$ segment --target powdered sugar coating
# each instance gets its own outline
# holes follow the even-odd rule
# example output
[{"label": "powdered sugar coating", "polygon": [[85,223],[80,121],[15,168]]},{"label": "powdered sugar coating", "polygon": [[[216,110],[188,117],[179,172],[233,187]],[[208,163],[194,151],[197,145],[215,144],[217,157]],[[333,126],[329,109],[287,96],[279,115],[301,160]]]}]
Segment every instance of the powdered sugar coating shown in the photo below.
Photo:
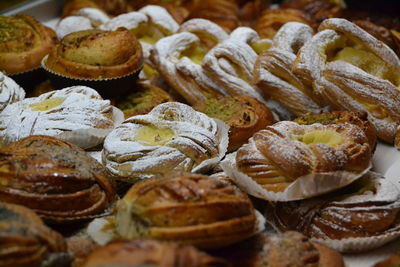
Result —
[{"label": "powdered sugar coating", "polygon": [[145,14],[149,18],[152,23],[161,27],[167,31],[171,33],[174,33],[178,31],[179,27],[179,25],[165,8],[155,5],[147,5],[139,10],[139,12]]},{"label": "powdered sugar coating", "polygon": [[23,88],[22,88],[12,79],[0,72],[0,114],[8,105],[24,99],[25,95],[25,92]]},{"label": "powdered sugar coating", "polygon": [[89,30],[94,28],[91,23],[90,19],[87,18],[82,16],[69,16],[59,21],[61,22],[57,24],[55,31],[59,39],[63,39],[62,38],[70,33],[78,31]]},{"label": "powdered sugar coating", "polygon": [[194,34],[200,33],[201,34],[205,34],[212,37],[213,38],[219,43],[224,41],[229,38],[229,35],[217,24],[211,21],[204,19],[199,18],[195,18],[187,21],[182,24],[179,29],[178,32],[190,32]]},{"label": "powdered sugar coating", "polygon": [[101,10],[96,8],[82,8],[75,13],[76,16],[82,16],[88,18],[91,22],[91,23],[94,27],[98,27],[100,25],[105,23],[110,20],[109,16]]},{"label": "powdered sugar coating", "polygon": [[274,37],[273,42],[273,47],[289,52],[293,54],[297,54],[298,50],[309,40],[311,39],[314,33],[312,28],[308,25],[296,22],[289,22],[282,26],[279,30]]},{"label": "powdered sugar coating", "polygon": [[114,31],[118,28],[120,27],[124,27],[130,30],[131,29],[136,28],[142,23],[146,23],[148,22],[148,18],[145,14],[138,12],[134,11],[136,12],[131,12],[122,14],[115,17],[111,19],[105,23],[99,26],[99,29],[104,30]]},{"label": "powdered sugar coating", "polygon": [[[125,180],[133,181],[139,179],[144,179],[173,170],[196,171],[203,161],[215,158],[219,159],[212,164],[215,164],[224,156],[227,147],[227,143],[221,141],[227,138],[227,131],[223,130],[219,123],[202,113],[194,111],[190,106],[175,102],[171,102],[158,105],[148,114],[131,117],[110,133],[105,140],[103,152],[103,161],[109,171]],[[159,128],[165,128],[170,129],[175,135],[164,144],[144,144],[135,139],[139,130],[146,125],[152,125]]]}]

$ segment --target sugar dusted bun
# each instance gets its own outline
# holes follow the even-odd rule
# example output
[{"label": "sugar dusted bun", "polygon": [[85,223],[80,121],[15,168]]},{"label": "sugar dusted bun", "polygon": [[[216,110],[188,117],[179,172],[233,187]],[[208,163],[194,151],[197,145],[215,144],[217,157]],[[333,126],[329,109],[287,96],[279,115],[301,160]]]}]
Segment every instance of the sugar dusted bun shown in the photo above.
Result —
[{"label": "sugar dusted bun", "polygon": [[10,104],[17,102],[24,99],[25,95],[25,92],[23,88],[22,88],[12,79],[0,72],[0,113]]}]

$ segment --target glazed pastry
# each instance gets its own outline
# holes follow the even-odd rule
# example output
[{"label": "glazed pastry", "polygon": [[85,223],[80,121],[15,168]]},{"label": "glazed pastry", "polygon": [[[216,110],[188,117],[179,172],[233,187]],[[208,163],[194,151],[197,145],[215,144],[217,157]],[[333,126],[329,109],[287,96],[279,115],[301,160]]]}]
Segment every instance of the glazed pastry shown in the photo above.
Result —
[{"label": "glazed pastry", "polygon": [[368,140],[369,146],[370,144],[371,151],[375,151],[377,143],[376,129],[373,126],[368,120],[367,113],[361,113],[342,111],[338,111],[334,112],[317,114],[307,114],[294,120],[296,123],[304,125],[310,125],[316,123],[320,123],[325,125],[327,124],[331,124],[350,123],[356,125],[361,128],[364,132]]},{"label": "glazed pastry", "polygon": [[316,93],[323,97],[334,109],[362,112],[368,112],[368,118],[377,130],[377,134],[380,139],[389,143],[393,143],[400,120],[400,108],[398,104],[400,100],[399,88],[400,84],[400,60],[390,48],[354,24],[344,19],[327,19],[320,26],[320,32],[301,48],[292,69],[308,83],[313,85]]},{"label": "glazed pastry", "polygon": [[83,264],[86,258],[95,250],[99,248],[99,245],[93,241],[90,237],[90,236],[85,233],[79,232],[81,233],[79,233],[67,238],[66,241],[67,245],[68,253],[73,256],[73,263],[70,265],[73,267],[79,267],[83,266]]},{"label": "glazed pastry", "polygon": [[339,250],[343,252],[358,251],[366,250],[378,247],[400,236],[400,226],[399,222],[400,210],[400,192],[393,183],[378,173],[370,172],[363,177],[345,188],[322,197],[302,201],[270,203],[270,208],[267,210],[268,218],[276,227],[282,231],[293,230],[299,231],[316,241],[325,243],[331,247]]},{"label": "glazed pastry", "polygon": [[304,13],[300,10],[294,9],[265,9],[262,13],[257,22],[255,26],[255,29],[261,38],[273,39],[275,35],[281,27],[285,24],[289,22],[297,22],[308,25],[311,25],[310,18]]},{"label": "glazed pastry", "polygon": [[166,92],[160,88],[149,84],[142,83],[137,85],[136,92],[125,97],[122,101],[118,102],[116,106],[122,110],[126,119],[137,115],[141,115],[149,113],[152,109],[158,105],[166,102],[170,102],[174,101],[170,95]]},{"label": "glazed pastry", "polygon": [[395,254],[393,255],[387,259],[384,260],[374,265],[373,267],[395,267],[399,266],[400,262],[400,254]]},{"label": "glazed pastry", "polygon": [[[72,142],[84,148],[94,147],[103,141],[104,137],[110,132],[112,128],[121,122],[121,118],[118,117],[120,111],[110,105],[110,100],[103,100],[97,92],[90,88],[82,86],[75,86],[56,91],[52,91],[33,98],[27,98],[23,100],[7,106],[0,115],[0,137],[7,142],[12,142],[31,135],[46,135],[55,136]],[[74,131],[78,134],[82,135],[82,138],[73,135]]]},{"label": "glazed pastry", "polygon": [[313,36],[313,32],[312,28],[305,24],[294,22],[289,22],[282,26],[275,36],[271,49],[263,52],[256,60],[254,68],[254,83],[258,88],[262,90],[264,94],[281,103],[294,114],[298,116],[305,114],[309,112],[314,113],[320,112],[324,103],[314,95],[313,90],[302,82],[291,70],[294,60],[299,49]]},{"label": "glazed pastry", "polygon": [[168,241],[174,241],[184,244],[188,244],[203,248],[213,248],[222,247],[243,240],[256,233],[259,222],[252,204],[247,195],[234,186],[216,179],[201,175],[191,174],[180,174],[172,173],[166,176],[146,180],[135,184],[118,204],[115,221],[117,234],[121,237],[130,239],[140,237]]},{"label": "glazed pastry", "polygon": [[109,15],[114,16],[131,11],[130,8],[125,0],[66,0],[63,6],[62,15],[64,17],[76,14],[80,10],[84,8],[94,8],[99,9]]},{"label": "glazed pastry", "polygon": [[265,106],[255,99],[245,96],[239,96],[231,97],[227,96],[219,99],[210,99],[204,102],[198,104],[193,108],[211,117],[222,120],[230,126],[229,135],[229,144],[228,151],[234,151],[247,141],[254,133],[273,123],[273,117],[271,111]]},{"label": "glazed pastry", "polygon": [[58,262],[57,266],[64,267],[69,266],[70,258],[66,253],[66,245],[62,236],[53,230],[44,225],[41,219],[31,210],[22,206],[0,202],[0,230],[1,232],[0,241],[2,245],[0,249],[0,266],[9,267],[19,267],[42,266],[41,264],[45,263],[51,266],[51,262]]},{"label": "glazed pastry", "polygon": [[0,114],[8,105],[24,99],[25,95],[25,91],[12,79],[0,72]]},{"label": "glazed pastry", "polygon": [[89,156],[81,149],[67,142],[48,136],[32,136],[20,140],[0,149],[0,176],[3,181],[0,186],[0,201],[23,205],[32,209],[45,220],[54,223],[58,223],[70,221],[74,222],[100,216],[107,210],[116,199],[115,185],[103,166]]},{"label": "glazed pastry", "polygon": [[140,115],[129,118],[111,132],[105,139],[103,153],[103,162],[109,171],[124,181],[134,181],[147,178],[166,173],[173,170],[180,170],[198,172],[213,166],[224,156],[228,143],[227,127],[223,122],[218,123],[204,114],[196,111],[187,105],[176,102],[170,102],[159,105],[146,115]]},{"label": "glazed pastry", "polygon": [[0,16],[0,70],[8,75],[29,71],[40,67],[40,63],[43,57],[50,52],[56,41],[56,35],[53,30],[45,26],[30,16],[21,14],[8,17],[4,16]]},{"label": "glazed pastry", "polygon": [[[371,168],[371,150],[366,136],[361,128],[350,123],[322,125],[323,124],[301,125],[294,122],[283,121],[267,127],[254,135],[247,144],[238,149],[235,163],[238,171],[246,175],[246,180],[253,181],[260,187],[268,192],[283,192],[287,194],[285,199],[293,198],[302,199],[328,192],[346,185],[359,178]],[[246,188],[249,194],[255,194],[251,188]],[[234,182],[239,182],[237,177]],[[239,181],[243,184],[245,180]]]},{"label": "glazed pastry", "polygon": [[120,266],[148,266],[150,265],[156,267],[185,267],[189,266],[196,267],[225,267],[230,266],[224,260],[212,257],[189,246],[183,246],[172,243],[164,243],[148,240],[134,240],[132,241],[116,241],[98,249],[89,255],[82,267],[104,267],[117,265]]}]

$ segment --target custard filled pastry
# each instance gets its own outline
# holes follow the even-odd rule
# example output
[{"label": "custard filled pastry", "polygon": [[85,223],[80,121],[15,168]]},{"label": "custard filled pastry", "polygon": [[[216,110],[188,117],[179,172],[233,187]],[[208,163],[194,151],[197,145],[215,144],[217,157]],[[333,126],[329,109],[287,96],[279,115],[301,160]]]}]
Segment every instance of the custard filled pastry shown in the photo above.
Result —
[{"label": "custard filled pastry", "polygon": [[400,120],[400,108],[398,104],[400,100],[400,60],[390,48],[354,24],[344,19],[329,19],[321,23],[318,33],[301,48],[293,66],[294,71],[306,81],[314,86],[315,91],[329,103],[334,109],[362,112],[368,112],[368,118],[376,129],[379,138],[389,143],[393,143]]},{"label": "custard filled pastry", "polygon": [[201,172],[216,165],[225,154],[228,144],[227,126],[222,122],[218,122],[202,113],[197,112],[187,105],[176,102],[167,102],[159,105],[146,115],[134,116],[126,120],[105,138],[103,153],[103,161],[108,170],[122,180],[131,181],[147,178],[166,173],[173,170],[180,170],[196,172]]},{"label": "custard filled pastry", "polygon": [[345,188],[325,196],[307,200],[299,201],[270,203],[270,208],[267,210],[268,218],[276,227],[282,231],[293,230],[299,231],[316,241],[327,244],[331,247],[343,252],[358,251],[366,250],[378,247],[400,236],[400,225],[399,221],[400,213],[400,192],[396,185],[378,173],[370,172],[360,179]]},{"label": "custard filled pastry", "polygon": [[50,263],[58,263],[58,266],[69,266],[71,259],[66,253],[66,245],[62,236],[53,230],[47,227],[37,215],[31,210],[26,207],[0,202],[0,229],[1,233],[0,240],[1,245],[0,252],[0,266],[7,267],[19,267],[42,266],[41,264],[45,262],[49,266],[54,266]]},{"label": "custard filled pastry", "polygon": [[232,174],[234,181],[248,193],[265,199],[285,201],[308,198],[328,192],[345,186],[359,178],[371,168],[371,149],[364,131],[357,126],[349,123],[324,125],[320,124],[302,125],[293,122],[283,121],[267,127],[254,135],[247,144],[238,149],[235,159],[231,166],[223,164],[223,169],[228,175]]},{"label": "custard filled pastry", "polygon": [[[115,126],[121,122],[120,111],[111,105],[109,100],[103,100],[97,92],[90,88],[82,86],[76,86],[43,94],[38,97],[28,98],[7,106],[0,115],[0,138],[7,142],[12,142],[31,135],[46,135],[58,137],[74,143],[84,148],[94,147],[102,142],[104,138]],[[83,135],[79,138],[78,134]]]},{"label": "custard filled pastry", "polygon": [[193,247],[180,245],[172,243],[165,243],[149,240],[134,240],[130,241],[116,241],[109,244],[96,250],[88,256],[82,267],[96,267],[119,266],[148,266],[150,265],[156,267],[185,267],[189,266],[194,267],[229,267],[228,263],[221,259],[215,258],[197,250]]},{"label": "custard filled pastry", "polygon": [[249,198],[235,186],[204,175],[172,173],[163,177],[150,179],[136,183],[118,204],[115,221],[117,234],[123,238],[148,238],[167,241],[174,241],[184,244],[188,244],[203,248],[213,248],[225,246],[247,238],[257,232],[260,221]]},{"label": "custard filled pastry", "polygon": [[79,220],[92,218],[104,214],[116,199],[115,186],[112,179],[108,175],[105,168],[79,148],[67,142],[48,136],[30,136],[0,149],[0,176],[3,181],[0,186],[0,201],[23,205],[32,209],[46,221],[57,223],[69,221],[74,222]]},{"label": "custard filled pastry", "polygon": [[0,113],[10,104],[17,102],[24,99],[25,95],[25,92],[23,88],[22,88],[12,79],[0,72]]},{"label": "custard filled pastry", "polygon": [[0,71],[10,74],[14,74],[29,71],[40,67],[40,63],[43,57],[50,52],[53,46],[55,45],[57,37],[53,30],[45,26],[30,16],[22,14],[18,14],[10,17],[4,16],[0,16]]}]

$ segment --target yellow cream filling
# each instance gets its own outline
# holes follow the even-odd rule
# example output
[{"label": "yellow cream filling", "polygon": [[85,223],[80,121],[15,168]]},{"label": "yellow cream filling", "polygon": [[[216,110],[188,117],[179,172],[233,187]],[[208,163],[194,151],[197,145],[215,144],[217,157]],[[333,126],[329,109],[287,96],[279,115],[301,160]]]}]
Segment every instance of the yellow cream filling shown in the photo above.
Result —
[{"label": "yellow cream filling", "polygon": [[263,39],[261,40],[256,41],[250,44],[253,49],[257,54],[261,54],[262,52],[270,49],[273,43],[268,40]]},{"label": "yellow cream filling", "polygon": [[296,137],[297,140],[304,143],[308,145],[315,144],[325,144],[334,147],[343,144],[345,141],[342,136],[338,133],[332,130],[315,130],[317,131],[312,131]]},{"label": "yellow cream filling", "polygon": [[133,139],[138,142],[139,142],[144,145],[162,145],[173,139],[174,139],[175,135],[174,131],[172,129],[164,127],[158,127],[154,125],[145,125],[139,129],[136,135]]},{"label": "yellow cream filling", "polygon": [[161,29],[155,25],[150,23],[142,23],[144,24],[140,24],[137,28],[131,30],[135,35],[140,42],[149,43],[147,44],[153,45],[159,40],[164,37],[170,35],[171,35],[171,33],[165,30]]},{"label": "yellow cream filling", "polygon": [[30,104],[29,107],[30,107],[32,111],[46,111],[61,105],[64,101],[66,99],[62,98],[49,98],[51,99],[47,99],[40,102]]},{"label": "yellow cream filling", "polygon": [[196,64],[201,64],[207,52],[206,49],[203,48],[197,45],[192,45],[191,47],[181,52],[181,56],[180,58],[184,57],[188,57],[190,59]]}]

